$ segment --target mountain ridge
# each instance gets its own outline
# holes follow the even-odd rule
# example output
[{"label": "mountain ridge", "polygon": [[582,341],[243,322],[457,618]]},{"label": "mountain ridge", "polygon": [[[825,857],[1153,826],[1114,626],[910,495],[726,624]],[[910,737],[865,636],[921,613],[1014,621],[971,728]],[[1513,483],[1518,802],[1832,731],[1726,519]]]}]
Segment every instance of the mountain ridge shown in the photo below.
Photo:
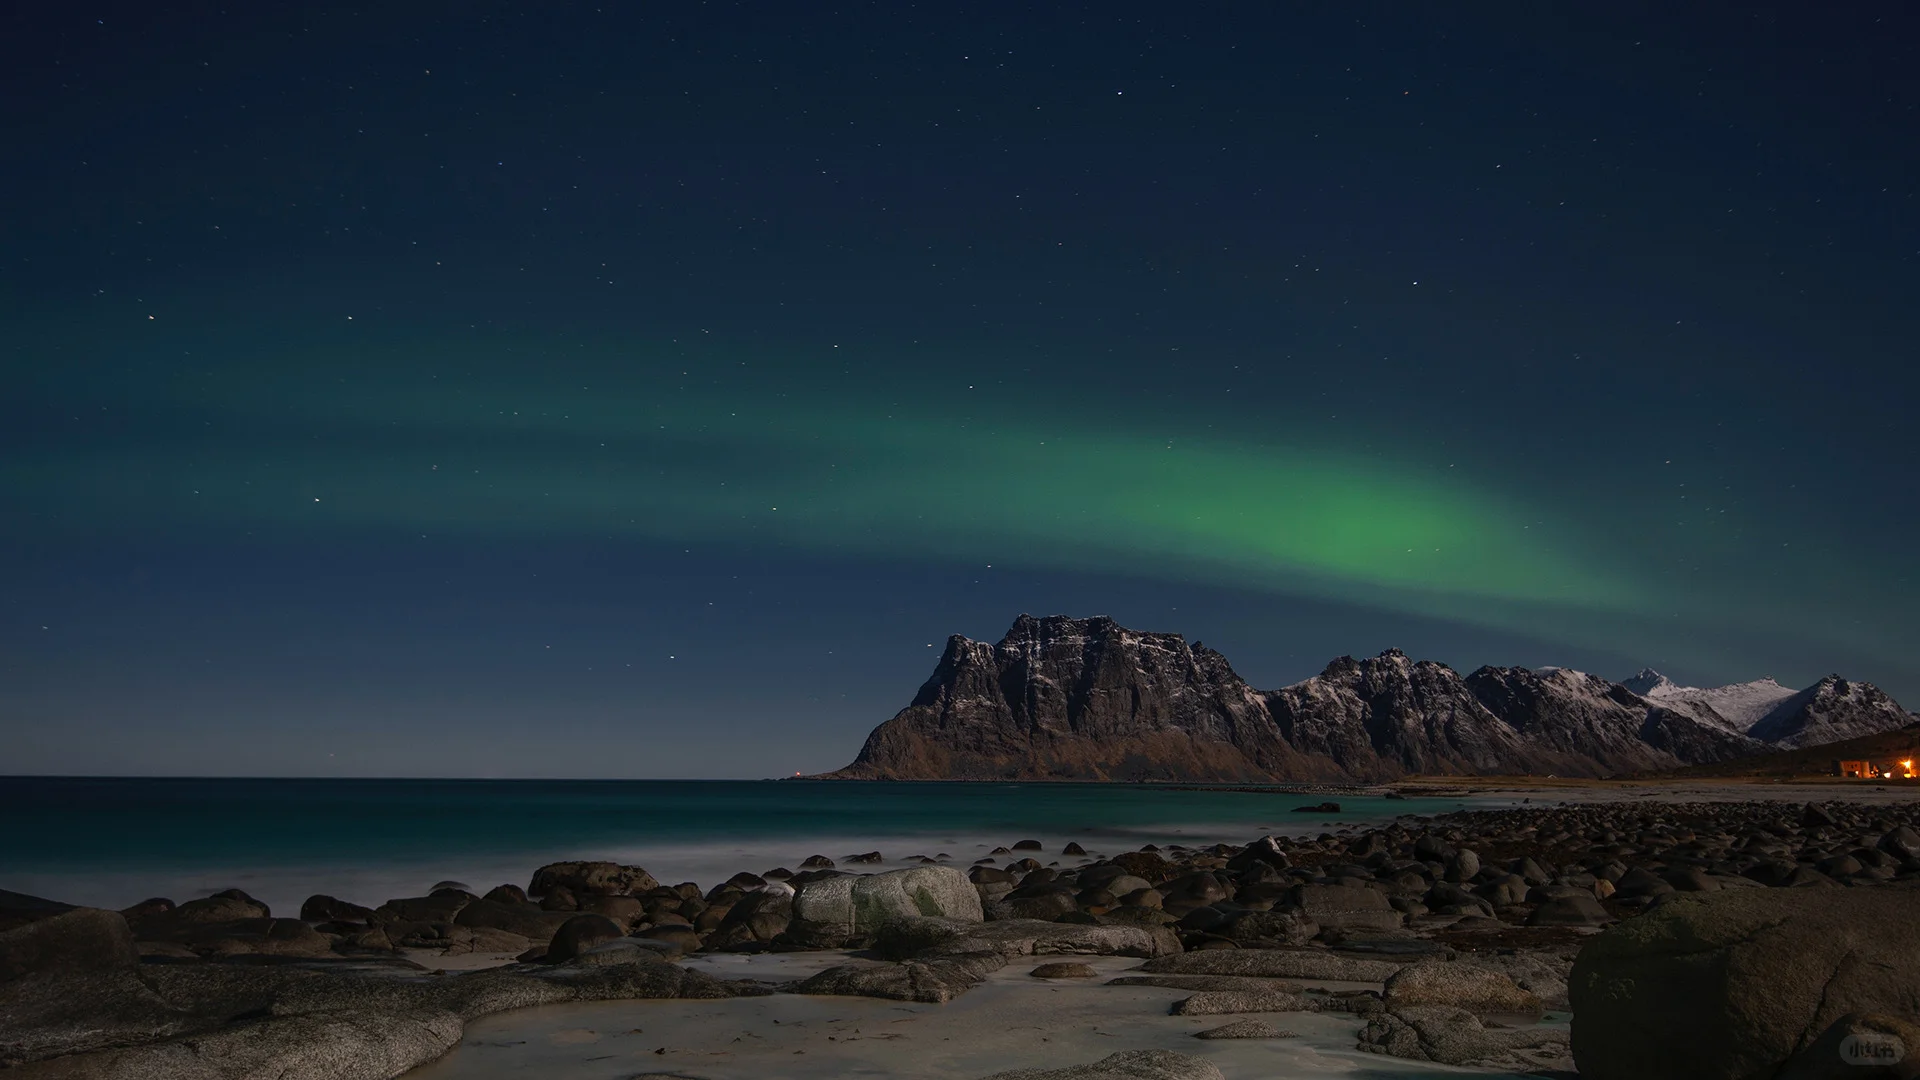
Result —
[{"label": "mountain ridge", "polygon": [[1103,615],[1084,619],[1022,614],[997,644],[951,636],[934,671],[904,710],[875,728],[852,763],[824,776],[851,779],[1026,779],[1380,782],[1417,774],[1606,776],[1663,771],[1855,737],[1904,726],[1914,719],[1878,687],[1832,675],[1799,692],[1765,680],[1714,689],[1681,687],[1648,668],[1621,683],[1566,668],[1482,667],[1464,676],[1442,662],[1412,659],[1396,648],[1369,658],[1337,657],[1316,676],[1273,690],[1257,690],[1240,677],[1222,654],[1177,634],[1134,631]]}]

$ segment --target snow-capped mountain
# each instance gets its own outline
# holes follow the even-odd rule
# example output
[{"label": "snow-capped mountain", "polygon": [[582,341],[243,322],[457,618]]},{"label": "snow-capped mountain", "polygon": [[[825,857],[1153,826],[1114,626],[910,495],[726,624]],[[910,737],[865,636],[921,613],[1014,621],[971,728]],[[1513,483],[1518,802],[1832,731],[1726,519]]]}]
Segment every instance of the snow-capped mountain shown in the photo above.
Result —
[{"label": "snow-capped mountain", "polygon": [[1876,687],[1830,675],[1802,691],[1783,686],[1770,677],[1714,688],[1682,687],[1652,669],[1644,669],[1621,684],[1651,702],[1727,732],[1746,736],[1774,747],[1796,749],[1892,730],[1911,722],[1911,716],[1890,697]]}]

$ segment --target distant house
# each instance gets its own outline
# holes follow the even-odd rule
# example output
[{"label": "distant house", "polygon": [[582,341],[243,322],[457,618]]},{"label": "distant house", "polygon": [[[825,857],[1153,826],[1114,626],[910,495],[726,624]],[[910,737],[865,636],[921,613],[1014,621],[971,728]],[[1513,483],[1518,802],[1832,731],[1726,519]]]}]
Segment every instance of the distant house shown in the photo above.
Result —
[{"label": "distant house", "polygon": [[1834,763],[1836,774],[1842,778],[1857,779],[1896,778],[1915,779],[1914,758],[1910,756],[1904,760],[1877,762],[1870,760],[1839,760]]}]

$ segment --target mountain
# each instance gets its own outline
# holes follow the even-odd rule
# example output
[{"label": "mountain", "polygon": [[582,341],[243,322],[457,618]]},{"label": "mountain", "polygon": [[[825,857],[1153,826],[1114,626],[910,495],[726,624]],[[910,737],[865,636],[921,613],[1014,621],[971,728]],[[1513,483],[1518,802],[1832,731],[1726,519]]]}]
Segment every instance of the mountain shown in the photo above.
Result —
[{"label": "mountain", "polygon": [[1878,687],[1830,675],[1807,689],[1796,691],[1768,678],[1710,689],[1681,686],[1647,668],[1623,684],[1655,704],[1689,716],[1704,724],[1757,740],[1773,748],[1804,748],[1892,730],[1911,722],[1910,715]]},{"label": "mountain", "polygon": [[1464,677],[1442,663],[1412,660],[1396,649],[1368,659],[1338,658],[1313,678],[1269,692],[1248,686],[1220,653],[1175,634],[1137,632],[1108,619],[1021,616],[995,645],[954,636],[910,705],[872,731],[854,762],[829,776],[865,779],[1078,779],[1228,781],[1383,781],[1414,774],[1605,776],[1727,761],[1779,748],[1899,728],[1912,718],[1872,685],[1831,677],[1797,694],[1768,681],[1712,690],[1681,687],[1648,670],[1622,684],[1563,668],[1483,667]]}]

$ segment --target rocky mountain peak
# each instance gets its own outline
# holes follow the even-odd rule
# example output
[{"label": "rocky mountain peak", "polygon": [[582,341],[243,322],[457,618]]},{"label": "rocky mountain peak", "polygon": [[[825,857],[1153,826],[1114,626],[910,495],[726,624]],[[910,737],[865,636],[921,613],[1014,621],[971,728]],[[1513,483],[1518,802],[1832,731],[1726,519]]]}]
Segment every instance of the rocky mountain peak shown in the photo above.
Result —
[{"label": "rocky mountain peak", "polygon": [[1655,691],[1676,686],[1674,682],[1660,672],[1648,667],[1644,667],[1632,676],[1622,681],[1621,685],[1638,695],[1645,696]]},{"label": "rocky mountain peak", "polygon": [[1715,762],[1783,746],[1800,747],[1901,727],[1912,718],[1874,686],[1831,676],[1797,694],[1767,679],[1708,690],[1680,686],[1649,668],[1621,684],[1568,668],[1482,667],[1464,678],[1446,664],[1388,649],[1370,658],[1338,657],[1312,678],[1266,693],[1249,687],[1221,654],[1177,634],[1133,631],[1106,616],[1022,615],[996,644],[951,636],[934,672],[908,707],[873,731],[855,762],[834,775],[863,778],[930,778],[1383,781],[1410,774],[1544,773],[1601,776]]}]

